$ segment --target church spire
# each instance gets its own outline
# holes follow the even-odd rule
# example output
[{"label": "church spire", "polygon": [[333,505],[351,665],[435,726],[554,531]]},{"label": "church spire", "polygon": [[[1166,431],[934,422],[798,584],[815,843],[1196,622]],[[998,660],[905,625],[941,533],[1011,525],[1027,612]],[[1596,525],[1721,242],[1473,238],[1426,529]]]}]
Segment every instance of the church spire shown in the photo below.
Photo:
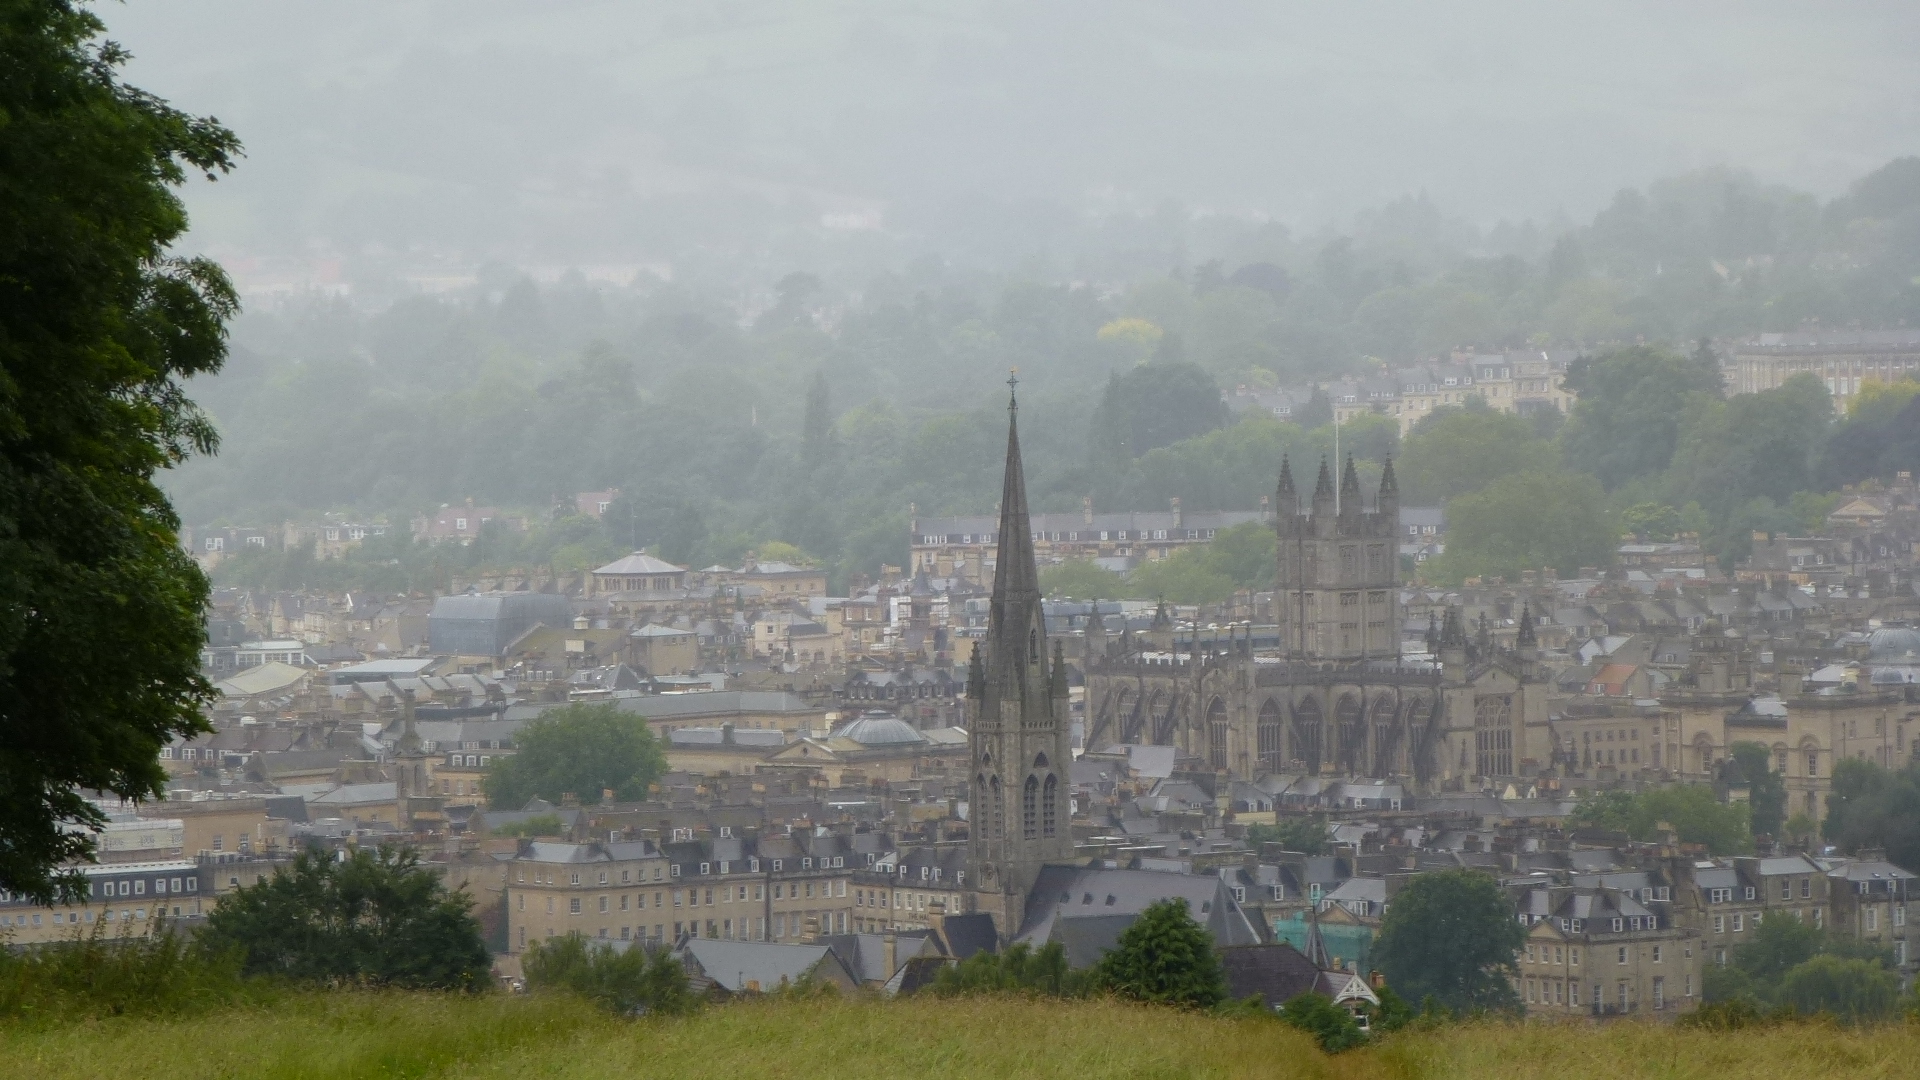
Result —
[{"label": "church spire", "polygon": [[[986,664],[989,685],[998,693],[998,700],[1026,701],[1044,710],[1049,699],[1044,622],[1017,426],[1017,378],[1009,377],[1009,429],[997,541],[995,575],[990,606]],[[999,704],[989,695],[990,706]]]},{"label": "church spire", "polygon": [[1298,513],[1298,497],[1291,471],[1289,456],[1283,452],[1283,459],[1276,491],[1275,512],[1282,520]]},{"label": "church spire", "polygon": [[1394,470],[1392,458],[1389,454],[1385,459],[1378,495],[1384,500],[1389,497],[1397,497],[1398,493],[1397,481]]}]

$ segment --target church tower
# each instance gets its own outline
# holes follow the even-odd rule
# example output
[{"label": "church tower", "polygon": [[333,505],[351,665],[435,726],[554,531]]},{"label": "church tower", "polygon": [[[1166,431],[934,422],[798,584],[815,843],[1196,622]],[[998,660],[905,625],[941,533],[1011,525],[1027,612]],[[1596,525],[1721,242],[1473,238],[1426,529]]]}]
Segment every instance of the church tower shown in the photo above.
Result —
[{"label": "church tower", "polygon": [[1068,862],[1073,855],[1067,773],[1072,759],[1066,666],[1060,645],[1048,646],[1017,432],[1017,400],[1010,394],[1009,431],[999,526],[996,535],[997,558],[986,639],[974,650],[966,691],[971,766],[968,876],[977,909],[992,914],[1003,940],[1017,932],[1027,898],[1044,864]]},{"label": "church tower", "polygon": [[1391,460],[1387,461],[1373,507],[1364,506],[1356,464],[1350,454],[1344,465],[1337,495],[1329,464],[1323,457],[1309,506],[1302,511],[1288,461],[1284,460],[1275,498],[1275,524],[1279,547],[1276,604],[1282,644],[1289,657],[1308,660],[1351,661],[1399,658],[1398,526],[1398,490]]}]

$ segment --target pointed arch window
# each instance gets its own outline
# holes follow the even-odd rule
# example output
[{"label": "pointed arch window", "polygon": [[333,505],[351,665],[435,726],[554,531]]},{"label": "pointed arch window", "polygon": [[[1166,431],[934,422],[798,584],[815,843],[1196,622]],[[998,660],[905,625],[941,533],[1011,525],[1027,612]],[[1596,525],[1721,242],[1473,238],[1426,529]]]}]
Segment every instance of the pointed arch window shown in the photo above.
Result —
[{"label": "pointed arch window", "polygon": [[1282,737],[1282,721],[1279,705],[1270,698],[1260,709],[1257,722],[1257,741],[1260,771],[1269,774],[1282,771],[1284,765]]},{"label": "pointed arch window", "polygon": [[1029,629],[1029,664],[1038,664],[1041,659],[1039,639],[1039,633],[1037,629]]},{"label": "pointed arch window", "polygon": [[1022,831],[1023,839],[1030,840],[1036,839],[1038,835],[1038,798],[1039,784],[1035,775],[1029,774],[1023,785],[1022,798]]},{"label": "pointed arch window", "polygon": [[1049,774],[1045,781],[1042,799],[1042,829],[1044,837],[1053,838],[1057,834],[1057,809],[1058,789],[1057,776]]},{"label": "pointed arch window", "polygon": [[989,835],[996,838],[1004,838],[1005,832],[1004,797],[1000,780],[996,774],[989,782],[991,791],[992,807],[991,820],[987,823]]}]

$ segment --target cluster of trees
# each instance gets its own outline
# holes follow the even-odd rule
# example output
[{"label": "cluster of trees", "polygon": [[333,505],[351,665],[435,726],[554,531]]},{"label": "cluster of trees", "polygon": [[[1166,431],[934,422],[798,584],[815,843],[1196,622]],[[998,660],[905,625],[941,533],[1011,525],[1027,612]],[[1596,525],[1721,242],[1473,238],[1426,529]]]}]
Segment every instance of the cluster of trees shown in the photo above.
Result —
[{"label": "cluster of trees", "polygon": [[1727,965],[1708,964],[1703,982],[1704,999],[1709,1005],[1739,1003],[1801,1015],[1827,1014],[1848,1022],[1883,1020],[1896,1015],[1901,1005],[1900,979],[1889,950],[1810,925],[1788,913],[1774,912],[1761,919],[1748,941],[1734,948]]},{"label": "cluster of trees", "polygon": [[[1606,341],[1793,327],[1844,295],[1809,284],[1836,275],[1871,282],[1887,313],[1918,302],[1893,234],[1920,211],[1919,168],[1903,163],[1877,174],[1825,216],[1802,199],[1722,173],[1628,195],[1541,257],[1471,258],[1374,231],[1326,244],[1140,277],[1116,291],[969,275],[930,259],[858,284],[795,273],[779,281],[770,308],[743,323],[722,294],[667,284],[601,291],[576,278],[541,287],[509,271],[489,270],[468,294],[404,300],[373,313],[339,302],[296,303],[241,319],[227,371],[197,389],[233,452],[176,470],[169,485],[192,521],[266,519],[325,507],[404,520],[420,508],[468,498],[545,514],[576,491],[618,486],[627,496],[603,521],[571,522],[455,557],[390,548],[339,571],[295,557],[233,561],[231,579],[429,585],[458,565],[579,565],[642,544],[679,563],[730,562],[771,539],[808,551],[836,576],[904,563],[906,515],[980,511],[994,504],[1004,417],[1000,372],[1020,368],[1030,495],[1037,509],[1072,509],[1089,493],[1104,507],[1250,508],[1269,489],[1282,451],[1308,470],[1332,441],[1321,401],[1295,424],[1228,420],[1217,390],[1323,380],[1472,343],[1585,342],[1596,354],[1573,375],[1585,403],[1565,434],[1513,424],[1425,436],[1406,449],[1409,466],[1431,451],[1453,462],[1423,471],[1408,500],[1467,500],[1455,510],[1459,555],[1435,570],[1448,576],[1604,562],[1604,534],[1632,506],[1663,507],[1729,555],[1755,527],[1790,528],[1810,507],[1795,498],[1920,456],[1905,392],[1832,429],[1810,390],[1713,404],[1707,365],[1643,348],[1608,354]],[[1342,446],[1375,463],[1397,448],[1389,419],[1345,429]],[[1369,227],[1433,232],[1415,213],[1380,217]],[[1815,258],[1835,245],[1863,245],[1845,272]],[[1712,260],[1748,259],[1752,243],[1780,250],[1721,274]],[[1513,514],[1546,494],[1552,513]],[[1528,453],[1491,456],[1504,440]]]},{"label": "cluster of trees", "polygon": [[1661,824],[1670,825],[1682,843],[1705,845],[1709,852],[1718,855],[1750,854],[1754,848],[1749,806],[1742,802],[1722,802],[1712,785],[1682,784],[1636,792],[1619,791],[1593,792],[1583,799],[1569,819],[1571,825],[1621,831],[1636,840],[1649,841],[1661,839]]},{"label": "cluster of trees", "polygon": [[1826,838],[1846,852],[1869,848],[1884,851],[1888,859],[1902,866],[1920,866],[1920,768],[1912,764],[1894,771],[1862,758],[1843,758],[1835,765],[1827,816],[1822,826]]},{"label": "cluster of trees", "polygon": [[664,752],[644,717],[623,711],[611,703],[592,704],[576,702],[546,711],[515,734],[515,754],[496,757],[482,784],[490,806],[514,810],[536,797],[558,805],[563,795],[576,796],[582,804],[593,805],[606,798],[622,802],[644,799],[651,783],[667,770]]}]

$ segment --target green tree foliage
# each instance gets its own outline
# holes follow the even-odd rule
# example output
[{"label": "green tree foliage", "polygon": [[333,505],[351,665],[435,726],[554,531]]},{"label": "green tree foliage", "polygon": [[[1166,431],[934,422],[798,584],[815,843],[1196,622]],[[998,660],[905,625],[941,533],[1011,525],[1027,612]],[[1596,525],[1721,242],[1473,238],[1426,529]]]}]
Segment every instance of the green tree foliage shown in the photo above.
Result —
[{"label": "green tree foliage", "polygon": [[1413,878],[1389,907],[1371,955],[1391,986],[1406,1000],[1425,1000],[1430,994],[1441,1005],[1456,1012],[1514,1010],[1520,1003],[1509,979],[1526,932],[1514,918],[1512,903],[1491,876],[1464,869],[1421,874]]},{"label": "green tree foliage", "polygon": [[201,938],[209,949],[237,951],[248,974],[276,976],[301,982],[476,990],[486,988],[491,959],[464,890],[448,891],[439,876],[421,866],[412,850],[385,846],[378,851],[355,849],[339,860],[323,852],[305,851],[266,879],[224,895],[209,916]]},{"label": "green tree foliage", "polygon": [[1730,783],[1744,782],[1749,788],[1750,827],[1753,834],[1772,837],[1780,836],[1786,817],[1787,793],[1783,777],[1772,769],[1774,759],[1771,750],[1763,744],[1751,742],[1736,742],[1730,748],[1732,767],[1725,779]]},{"label": "green tree foliage", "polygon": [[1888,1019],[1897,1013],[1900,996],[1899,974],[1871,961],[1823,955],[1814,957],[1787,972],[1781,983],[1780,996],[1782,1002],[1802,1014],[1829,1014],[1845,1022],[1854,1023]]},{"label": "green tree foliage", "polygon": [[1040,571],[1040,584],[1044,595],[1055,598],[1069,597],[1086,600],[1121,597],[1128,595],[1124,576],[1104,568],[1090,559],[1070,559],[1042,567]]},{"label": "green tree foliage", "polygon": [[1280,844],[1283,850],[1312,855],[1324,854],[1330,845],[1325,818],[1315,817],[1287,817],[1271,825],[1262,823],[1248,826],[1248,843],[1256,848],[1267,843]]},{"label": "green tree foliage", "polygon": [[191,170],[209,175],[228,170],[240,144],[216,122],[187,115],[118,79],[126,52],[100,40],[101,21],[66,0],[8,3],[0,31],[0,269],[0,596],[0,722],[8,749],[0,758],[0,887],[43,900],[80,882],[56,867],[89,854],[104,814],[80,794],[87,788],[130,798],[156,797],[165,782],[156,752],[171,737],[206,730],[198,708],[212,697],[197,664],[207,581],[178,545],[176,513],[154,480],[157,471],[215,447],[215,429],[184,394],[183,379],[218,370],[226,354],[225,323],[237,309],[235,293],[216,264],[166,254],[188,223],[176,191]]},{"label": "green tree foliage", "polygon": [[1710,786],[1699,784],[1685,784],[1634,793],[1615,791],[1591,794],[1582,800],[1569,820],[1574,825],[1619,830],[1640,841],[1659,840],[1661,822],[1672,825],[1682,843],[1701,843],[1716,855],[1748,854],[1752,849],[1749,809],[1745,803],[1721,803]]},{"label": "green tree foliage", "polygon": [[1183,900],[1170,899],[1151,903],[1121,935],[1115,947],[1106,953],[1095,970],[1095,980],[1102,989],[1139,1001],[1201,1009],[1214,1007],[1226,999],[1225,975],[1210,932],[1194,920]]},{"label": "green tree foliage", "polygon": [[496,836],[526,837],[557,836],[563,835],[566,830],[565,824],[557,814],[543,814],[489,829],[490,834]]},{"label": "green tree foliage", "polygon": [[545,712],[515,735],[515,754],[495,758],[484,783],[490,806],[515,809],[536,796],[557,804],[565,794],[577,795],[583,804],[598,804],[604,791],[612,791],[614,800],[629,801],[644,798],[650,784],[667,770],[665,758],[644,717],[624,712],[612,703],[590,704],[577,702]]},{"label": "green tree foliage", "polygon": [[1571,364],[1564,384],[1580,396],[1561,438],[1566,462],[1595,476],[1609,489],[1635,478],[1658,474],[1666,468],[1678,447],[1682,417],[1696,394],[1718,395],[1718,377],[1711,378],[1685,357],[1645,347],[1636,347]]},{"label": "green tree foliage", "polygon": [[1599,482],[1589,475],[1546,469],[1511,474],[1474,493],[1457,497],[1448,504],[1448,531],[1446,552],[1427,564],[1427,574],[1439,582],[1457,582],[1473,576],[1498,575],[1514,580],[1522,570],[1552,567],[1569,577],[1582,566],[1604,566],[1612,563],[1619,533],[1607,510]]},{"label": "green tree foliage", "polygon": [[1527,420],[1515,414],[1496,412],[1483,407],[1470,409],[1446,408],[1424,417],[1408,437],[1397,469],[1404,504],[1442,503],[1456,496],[1478,491],[1505,476],[1522,471],[1553,467],[1558,455],[1552,443],[1538,437]]},{"label": "green tree foliage", "polygon": [[1159,599],[1182,604],[1209,604],[1222,602],[1233,594],[1237,585],[1231,577],[1217,569],[1205,547],[1182,548],[1166,559],[1141,563],[1128,577],[1128,591],[1131,596]]},{"label": "green tree foliage", "polygon": [[815,468],[825,464],[832,450],[832,415],[829,389],[825,372],[819,371],[809,386],[802,432],[802,457],[808,467]]},{"label": "green tree foliage", "polygon": [[605,1009],[623,1015],[651,1014],[678,1015],[691,1012],[697,1004],[685,967],[665,949],[650,950],[636,945],[619,952],[610,944],[592,942],[579,934],[569,934],[533,944],[521,958],[529,990],[562,990],[576,993]]},{"label": "green tree foliage", "polygon": [[1070,968],[1062,944],[1050,942],[1036,951],[1025,943],[1017,943],[998,953],[978,952],[962,961],[942,967],[931,988],[932,992],[942,996],[984,993],[1015,993],[1055,997],[1084,995],[1093,983],[1091,970],[1077,971]]},{"label": "green tree foliage", "polygon": [[1900,770],[1889,770],[1863,758],[1843,757],[1834,768],[1827,816],[1822,826],[1825,837],[1845,851],[1853,852],[1863,848],[1882,848],[1890,860],[1901,866],[1920,866],[1920,767],[1911,764]]},{"label": "green tree foliage", "polygon": [[1324,994],[1309,992],[1286,1001],[1277,1012],[1280,1019],[1289,1025],[1311,1034],[1322,1049],[1329,1054],[1336,1054],[1361,1045],[1367,1041],[1366,1033],[1351,1014]]},{"label": "green tree foliage", "polygon": [[1093,450],[1096,467],[1126,462],[1145,453],[1224,426],[1228,416],[1217,386],[1205,371],[1190,363],[1157,359],[1111,376],[1093,420]]}]

